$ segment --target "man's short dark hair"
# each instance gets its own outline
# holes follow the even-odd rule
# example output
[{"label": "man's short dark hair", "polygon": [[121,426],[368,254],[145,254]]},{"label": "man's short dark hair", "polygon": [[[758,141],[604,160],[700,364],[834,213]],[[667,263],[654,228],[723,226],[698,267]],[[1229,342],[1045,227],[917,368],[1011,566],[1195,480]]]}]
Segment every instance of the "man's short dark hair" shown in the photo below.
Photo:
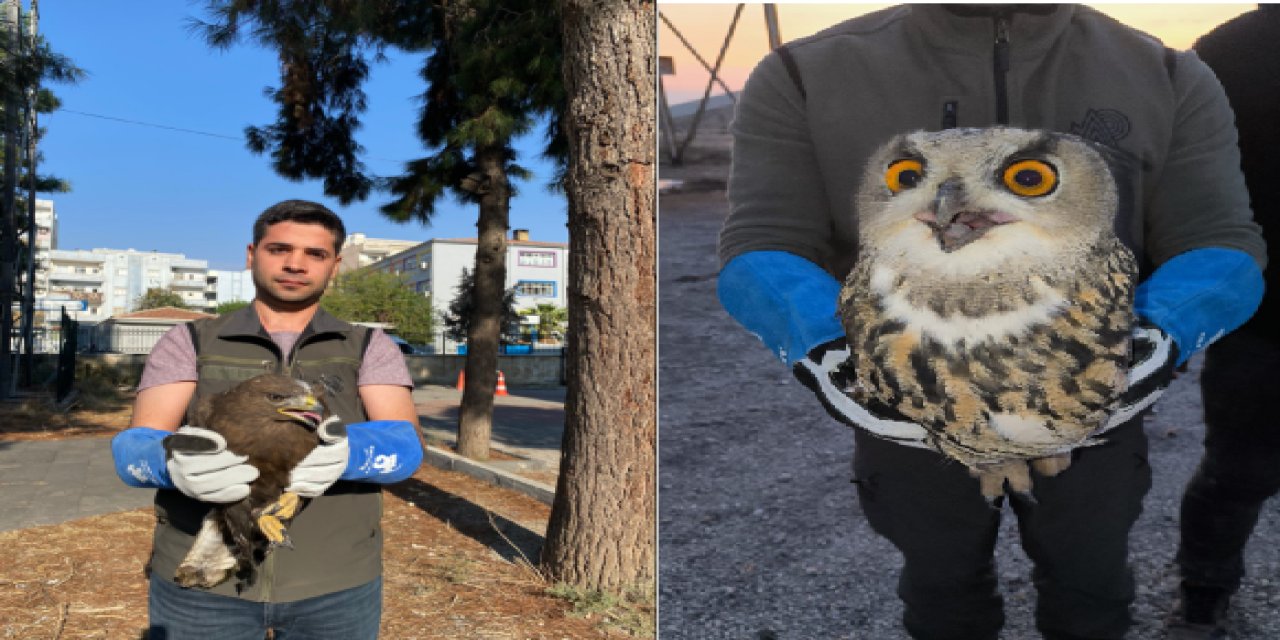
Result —
[{"label": "man's short dark hair", "polygon": [[255,247],[265,235],[268,227],[278,223],[288,221],[305,224],[318,224],[335,234],[335,255],[340,253],[346,234],[345,227],[341,219],[324,205],[310,201],[293,199],[283,201],[269,207],[259,215],[253,226],[253,243]]}]

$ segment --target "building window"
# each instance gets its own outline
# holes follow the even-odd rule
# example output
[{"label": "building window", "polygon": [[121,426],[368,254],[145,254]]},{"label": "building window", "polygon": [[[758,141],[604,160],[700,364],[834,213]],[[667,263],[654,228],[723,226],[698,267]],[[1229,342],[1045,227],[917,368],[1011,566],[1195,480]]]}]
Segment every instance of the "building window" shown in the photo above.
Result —
[{"label": "building window", "polygon": [[519,250],[517,257],[517,262],[518,266],[542,267],[556,267],[556,254],[552,251],[533,251]]},{"label": "building window", "polygon": [[553,281],[525,281],[523,280],[516,283],[515,287],[516,295],[524,297],[535,297],[552,298],[556,297],[556,291],[557,283]]}]

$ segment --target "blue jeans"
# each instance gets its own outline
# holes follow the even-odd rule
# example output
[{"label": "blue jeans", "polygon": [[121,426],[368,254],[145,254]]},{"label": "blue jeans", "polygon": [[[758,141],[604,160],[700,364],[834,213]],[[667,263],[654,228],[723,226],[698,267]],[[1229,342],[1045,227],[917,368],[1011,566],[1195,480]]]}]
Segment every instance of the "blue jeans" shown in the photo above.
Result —
[{"label": "blue jeans", "polygon": [[374,640],[378,637],[382,599],[382,579],[341,591],[298,601],[282,603],[254,602],[180,587],[175,583],[153,575],[149,587],[149,640],[263,640],[268,629],[274,629],[274,640]]}]

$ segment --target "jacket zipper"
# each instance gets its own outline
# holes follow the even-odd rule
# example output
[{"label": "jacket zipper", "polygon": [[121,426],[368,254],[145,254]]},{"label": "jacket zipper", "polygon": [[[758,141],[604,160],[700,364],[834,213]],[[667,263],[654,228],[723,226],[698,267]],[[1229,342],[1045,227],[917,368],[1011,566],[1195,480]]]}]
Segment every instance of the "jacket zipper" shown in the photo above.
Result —
[{"label": "jacket zipper", "polygon": [[1010,19],[1008,15],[1002,13],[995,16],[994,73],[997,107],[997,123],[1001,125],[1009,125],[1007,75],[1010,67],[1009,48],[1009,37]]},{"label": "jacket zipper", "polygon": [[[263,602],[271,602],[274,590],[275,565],[276,553],[272,552],[268,554],[260,568],[259,580],[262,585],[260,595]],[[269,340],[269,344],[278,355],[276,373],[292,377],[295,354],[303,339],[311,336],[300,335],[292,346],[288,354],[284,354],[273,340]]]}]

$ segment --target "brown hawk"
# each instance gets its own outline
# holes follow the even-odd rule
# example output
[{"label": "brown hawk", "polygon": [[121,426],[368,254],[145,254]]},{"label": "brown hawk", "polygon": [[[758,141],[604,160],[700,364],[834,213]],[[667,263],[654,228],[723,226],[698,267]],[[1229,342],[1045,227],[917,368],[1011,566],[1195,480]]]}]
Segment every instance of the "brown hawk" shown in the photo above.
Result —
[{"label": "brown hawk", "polygon": [[[290,546],[284,524],[300,508],[300,497],[286,491],[293,468],[321,442],[315,431],[327,412],[320,395],[308,383],[279,374],[263,374],[242,382],[226,392],[206,397],[197,405],[195,425],[217,432],[225,439],[227,451],[249,458],[245,463],[258,469],[259,475],[250,485],[250,495],[236,502],[216,505],[207,515],[193,547],[179,567],[175,579],[181,586],[210,588],[235,574],[246,584],[251,584],[255,577],[253,568],[277,545]],[[165,439],[165,447],[171,455],[175,452],[194,453],[214,446],[212,440],[179,432]]]}]

